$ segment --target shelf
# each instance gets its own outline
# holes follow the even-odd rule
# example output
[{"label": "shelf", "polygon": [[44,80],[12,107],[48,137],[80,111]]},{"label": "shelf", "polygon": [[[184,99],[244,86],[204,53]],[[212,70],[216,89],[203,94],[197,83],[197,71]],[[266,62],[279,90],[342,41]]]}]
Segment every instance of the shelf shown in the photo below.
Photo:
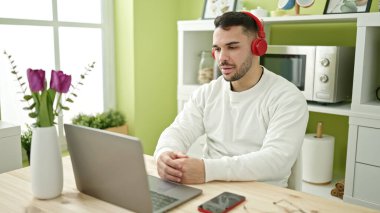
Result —
[{"label": "shelf", "polygon": [[214,29],[214,20],[187,20],[185,21],[178,21],[177,26],[178,31],[213,31]]},{"label": "shelf", "polygon": [[351,22],[355,22],[358,18],[359,17],[363,16],[363,14],[357,13],[352,13],[350,14],[340,14],[318,15],[306,15],[292,16],[270,17],[266,17],[262,18],[265,24],[270,23],[270,24],[281,23],[291,24],[294,23],[322,23],[320,22],[327,23],[334,23]]},{"label": "shelf", "polygon": [[[306,23],[334,23],[355,22],[359,19],[358,25],[364,25],[369,26],[374,25],[378,25],[380,18],[380,12],[374,13],[357,13],[339,14],[317,15],[307,15],[291,16],[269,17],[264,17],[260,19],[266,24],[279,24],[283,23],[283,24]],[[178,21],[178,31],[207,31],[214,30],[214,20],[187,20],[183,21]],[[370,22],[371,24],[367,23]]]},{"label": "shelf", "polygon": [[358,27],[365,26],[380,26],[380,12],[375,12],[377,13],[368,13],[364,14],[358,18],[357,25]]},{"label": "shelf", "polygon": [[[317,112],[322,113],[339,115],[346,116],[350,116],[351,110],[351,103],[349,102],[338,103],[330,104],[332,103],[326,104],[319,103],[313,102],[308,102],[308,108],[310,112]],[[188,100],[193,92],[198,88],[201,86],[199,85],[184,85],[178,88],[177,99],[180,100]]]},{"label": "shelf", "polygon": [[335,186],[335,184],[333,183],[337,182],[333,180],[333,181],[327,184],[314,184],[303,181],[302,182],[302,192],[304,192],[318,196],[328,199],[340,202],[344,202],[342,200],[336,197],[334,197],[331,195],[331,191]]},{"label": "shelf", "polygon": [[367,118],[375,118],[380,119],[380,102],[376,98],[376,90],[380,85],[380,62],[379,58],[380,52],[380,14],[370,15],[368,14],[358,19],[358,24],[356,48],[356,59],[355,64],[353,92],[352,99],[352,115]]},{"label": "shelf", "polygon": [[[380,26],[380,12],[375,12],[373,13],[357,13],[339,14],[317,15],[307,15],[291,16],[269,17],[264,17],[260,19],[266,24],[279,24],[310,23],[333,23],[356,22],[358,19],[357,26]],[[178,31],[207,31],[214,30],[214,20],[186,20],[182,21],[178,21]]]},{"label": "shelf", "polygon": [[350,116],[351,108],[351,103],[344,102],[342,103],[328,104],[324,104],[312,102],[308,102],[308,108],[310,112],[315,112],[331,114],[346,116]]}]

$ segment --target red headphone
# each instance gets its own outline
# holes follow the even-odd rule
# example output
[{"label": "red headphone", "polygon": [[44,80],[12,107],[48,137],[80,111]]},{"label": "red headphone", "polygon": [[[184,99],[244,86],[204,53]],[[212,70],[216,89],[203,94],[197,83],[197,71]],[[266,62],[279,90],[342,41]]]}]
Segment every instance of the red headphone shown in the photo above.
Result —
[{"label": "red headphone", "polygon": [[[267,50],[267,43],[265,39],[265,35],[264,28],[260,20],[250,12],[243,11],[241,12],[251,17],[255,22],[258,28],[258,38],[252,41],[251,46],[251,50],[252,54],[259,56],[261,56],[265,54]],[[212,55],[215,60],[215,51],[216,50],[212,49]]]}]

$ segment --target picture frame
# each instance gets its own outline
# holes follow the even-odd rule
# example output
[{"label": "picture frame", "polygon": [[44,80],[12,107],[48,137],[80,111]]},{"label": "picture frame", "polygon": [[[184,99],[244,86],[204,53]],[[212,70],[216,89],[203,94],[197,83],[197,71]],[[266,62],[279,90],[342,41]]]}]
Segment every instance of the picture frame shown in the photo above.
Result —
[{"label": "picture frame", "polygon": [[202,19],[213,19],[221,15],[226,12],[235,11],[237,3],[237,0],[204,0],[204,6],[203,10]]},{"label": "picture frame", "polygon": [[369,12],[372,0],[327,0],[324,10],[324,14],[333,14],[352,13],[362,13]]}]

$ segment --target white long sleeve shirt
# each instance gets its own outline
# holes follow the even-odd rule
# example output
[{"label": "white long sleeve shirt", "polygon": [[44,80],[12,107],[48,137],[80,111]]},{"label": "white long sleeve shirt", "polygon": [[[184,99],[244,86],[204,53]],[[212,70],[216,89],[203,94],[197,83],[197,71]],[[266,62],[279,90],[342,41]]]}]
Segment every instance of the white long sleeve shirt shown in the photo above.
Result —
[{"label": "white long sleeve shirt", "polygon": [[171,150],[186,152],[199,136],[206,134],[206,144],[203,151],[203,158],[205,166],[206,182],[214,180],[239,181],[245,181],[252,180],[269,182],[286,188],[291,169],[297,157],[302,145],[308,119],[308,112],[306,100],[300,91],[294,85],[283,78],[265,69],[260,81],[254,87],[242,92],[233,92],[230,88],[230,84],[221,77],[201,87],[195,91],[175,120],[160,136],[154,156],[156,160],[161,153]]}]

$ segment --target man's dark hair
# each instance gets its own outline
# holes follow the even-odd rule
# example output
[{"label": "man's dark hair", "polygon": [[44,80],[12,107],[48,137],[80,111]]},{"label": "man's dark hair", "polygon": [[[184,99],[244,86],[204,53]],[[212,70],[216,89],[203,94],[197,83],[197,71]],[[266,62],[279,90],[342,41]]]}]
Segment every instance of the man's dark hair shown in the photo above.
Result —
[{"label": "man's dark hair", "polygon": [[227,12],[222,15],[217,17],[214,21],[215,28],[219,27],[227,31],[230,27],[235,26],[242,26],[246,32],[254,33],[258,32],[258,27],[255,21],[248,15],[241,12]]}]

